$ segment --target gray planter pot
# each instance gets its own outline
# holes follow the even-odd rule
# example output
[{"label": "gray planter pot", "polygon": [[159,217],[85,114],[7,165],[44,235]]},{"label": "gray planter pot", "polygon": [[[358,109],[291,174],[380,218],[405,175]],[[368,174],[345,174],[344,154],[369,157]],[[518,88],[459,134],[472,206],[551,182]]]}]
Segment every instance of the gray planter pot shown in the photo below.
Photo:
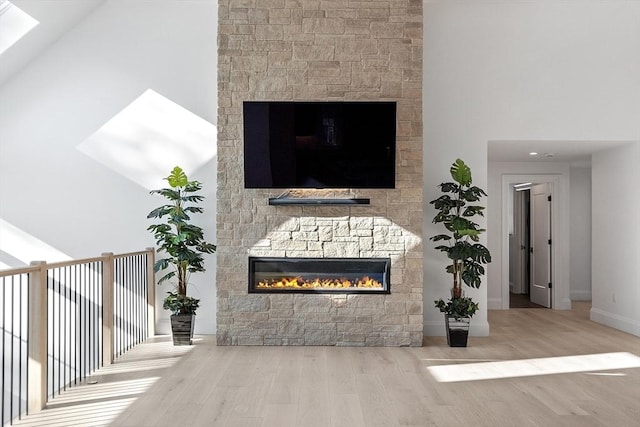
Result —
[{"label": "gray planter pot", "polygon": [[445,315],[445,320],[447,336],[447,342],[450,347],[467,347],[468,335],[471,318],[461,318],[457,319],[454,317]]},{"label": "gray planter pot", "polygon": [[174,345],[191,345],[192,343],[193,332],[195,321],[195,315],[191,314],[186,315],[170,315],[172,332],[173,342]]}]

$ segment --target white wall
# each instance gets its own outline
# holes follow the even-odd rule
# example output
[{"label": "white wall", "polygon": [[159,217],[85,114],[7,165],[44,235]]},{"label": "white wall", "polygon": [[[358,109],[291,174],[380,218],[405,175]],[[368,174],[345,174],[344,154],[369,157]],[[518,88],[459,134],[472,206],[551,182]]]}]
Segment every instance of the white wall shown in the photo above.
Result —
[{"label": "white wall", "polygon": [[[75,147],[146,90],[151,89],[214,124],[216,117],[216,41],[217,3],[212,0],[183,1],[179,0],[129,1],[109,0],[73,28],[0,88],[0,218],[42,242],[73,258],[91,257],[106,251],[118,253],[137,250],[154,245],[153,237],[145,230],[149,223],[145,215],[163,201],[148,194],[148,190],[116,173],[81,153]],[[202,298],[196,329],[196,333],[215,333],[215,256],[210,256],[206,263],[207,273],[193,277],[194,295]],[[191,175],[205,184],[205,217],[199,219],[209,240],[215,239],[215,213],[216,163],[214,159]],[[160,311],[160,332],[167,331],[166,312]],[[40,260],[45,252],[33,247],[31,258]],[[6,253],[0,255],[14,263],[26,262]],[[162,156],[163,152],[139,153],[142,158],[148,156]],[[135,164],[135,155],[122,160]],[[159,298],[165,290],[159,289]]]},{"label": "white wall", "polygon": [[[491,140],[551,140],[562,141],[601,140],[605,141],[638,140],[640,133],[640,28],[640,2],[571,0],[565,1],[427,1],[424,6],[424,94],[425,258],[424,287],[425,313],[424,330],[427,335],[443,334],[441,315],[432,305],[433,300],[447,295],[449,285],[439,253],[429,249],[433,244],[426,239],[438,231],[430,222],[434,212],[428,202],[437,196],[437,184],[446,179],[450,163],[458,156],[471,165],[476,185],[487,188],[487,142]],[[471,294],[478,297],[482,311],[472,322],[472,335],[486,334],[490,330],[486,319],[487,291],[495,288],[502,266],[496,253],[483,287]],[[500,238],[500,228],[489,223],[487,240],[491,249]],[[487,213],[491,219],[500,214],[491,206]],[[496,197],[495,192],[489,191],[489,198]]]},{"label": "white wall", "polygon": [[592,260],[592,300],[591,319],[609,326],[640,336],[640,276],[637,272],[640,264],[640,247],[638,243],[640,236],[640,192],[637,187],[640,180],[640,141],[594,154],[592,158]]},{"label": "white wall", "polygon": [[570,297],[572,301],[591,301],[591,249],[592,245],[591,234],[591,169],[587,167],[570,167],[571,196],[570,209],[571,214],[570,229]]},{"label": "white wall", "polygon": [[[91,256],[104,251],[126,251],[152,245],[144,215],[158,202],[148,197],[147,191],[74,150],[79,143],[149,87],[207,120],[215,122],[216,3],[212,0],[108,1],[0,88],[0,218],[73,257]],[[534,1],[433,0],[424,4],[424,89],[425,263],[424,286],[426,335],[444,334],[441,315],[432,305],[433,300],[447,295],[449,284],[440,255],[426,239],[438,231],[430,222],[434,212],[428,202],[437,196],[437,184],[447,179],[449,164],[459,156],[472,166],[475,184],[487,189],[487,140],[640,140],[640,87],[640,1]],[[214,256],[207,261],[208,272],[197,279],[203,302],[196,333],[212,333],[215,329]],[[479,300],[482,311],[474,318],[472,334],[481,335],[490,332],[486,316],[487,290],[493,288],[502,268],[497,255],[481,290],[468,292]],[[210,162],[193,176],[204,182],[207,193],[205,231],[208,236],[215,236],[215,161]],[[490,224],[486,239],[491,249],[500,238],[498,229]],[[488,208],[489,219],[499,213]]]}]

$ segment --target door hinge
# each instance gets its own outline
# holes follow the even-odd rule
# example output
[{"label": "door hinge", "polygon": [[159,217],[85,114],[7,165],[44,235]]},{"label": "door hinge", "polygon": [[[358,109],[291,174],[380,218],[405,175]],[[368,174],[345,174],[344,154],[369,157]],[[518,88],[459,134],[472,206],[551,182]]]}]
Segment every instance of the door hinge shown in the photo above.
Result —
[{"label": "door hinge", "polygon": [[553,283],[549,282],[548,287],[550,290],[552,288],[552,284]]},{"label": "door hinge", "polygon": [[553,201],[552,200],[552,198],[550,194],[547,199],[548,199],[549,202]]},{"label": "door hinge", "polygon": [[552,244],[552,240],[550,239],[548,239],[548,244],[551,245]]}]

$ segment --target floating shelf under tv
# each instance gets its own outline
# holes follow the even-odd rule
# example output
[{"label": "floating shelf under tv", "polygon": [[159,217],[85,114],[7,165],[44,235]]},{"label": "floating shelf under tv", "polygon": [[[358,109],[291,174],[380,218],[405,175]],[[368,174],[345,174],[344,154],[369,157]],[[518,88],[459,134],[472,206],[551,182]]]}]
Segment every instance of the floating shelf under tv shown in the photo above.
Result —
[{"label": "floating shelf under tv", "polygon": [[269,198],[269,205],[275,206],[282,205],[370,205],[370,198],[302,198],[280,197],[276,197],[274,198]]}]

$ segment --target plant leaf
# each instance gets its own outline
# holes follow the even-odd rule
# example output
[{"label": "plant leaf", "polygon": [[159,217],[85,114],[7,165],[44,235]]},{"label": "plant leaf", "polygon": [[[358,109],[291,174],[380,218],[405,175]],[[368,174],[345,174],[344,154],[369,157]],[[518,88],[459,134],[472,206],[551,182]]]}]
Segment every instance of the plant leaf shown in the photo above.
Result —
[{"label": "plant leaf", "polygon": [[454,193],[458,192],[460,188],[458,184],[450,182],[448,182],[440,184],[441,191],[447,193]]},{"label": "plant leaf", "polygon": [[174,188],[180,187],[184,187],[188,184],[188,180],[187,176],[184,172],[179,166],[175,166],[168,177],[166,179],[171,187]]},{"label": "plant leaf", "polygon": [[462,186],[467,186],[471,185],[472,181],[471,171],[469,167],[461,159],[457,159],[451,166],[450,171],[452,177],[456,182]]}]

